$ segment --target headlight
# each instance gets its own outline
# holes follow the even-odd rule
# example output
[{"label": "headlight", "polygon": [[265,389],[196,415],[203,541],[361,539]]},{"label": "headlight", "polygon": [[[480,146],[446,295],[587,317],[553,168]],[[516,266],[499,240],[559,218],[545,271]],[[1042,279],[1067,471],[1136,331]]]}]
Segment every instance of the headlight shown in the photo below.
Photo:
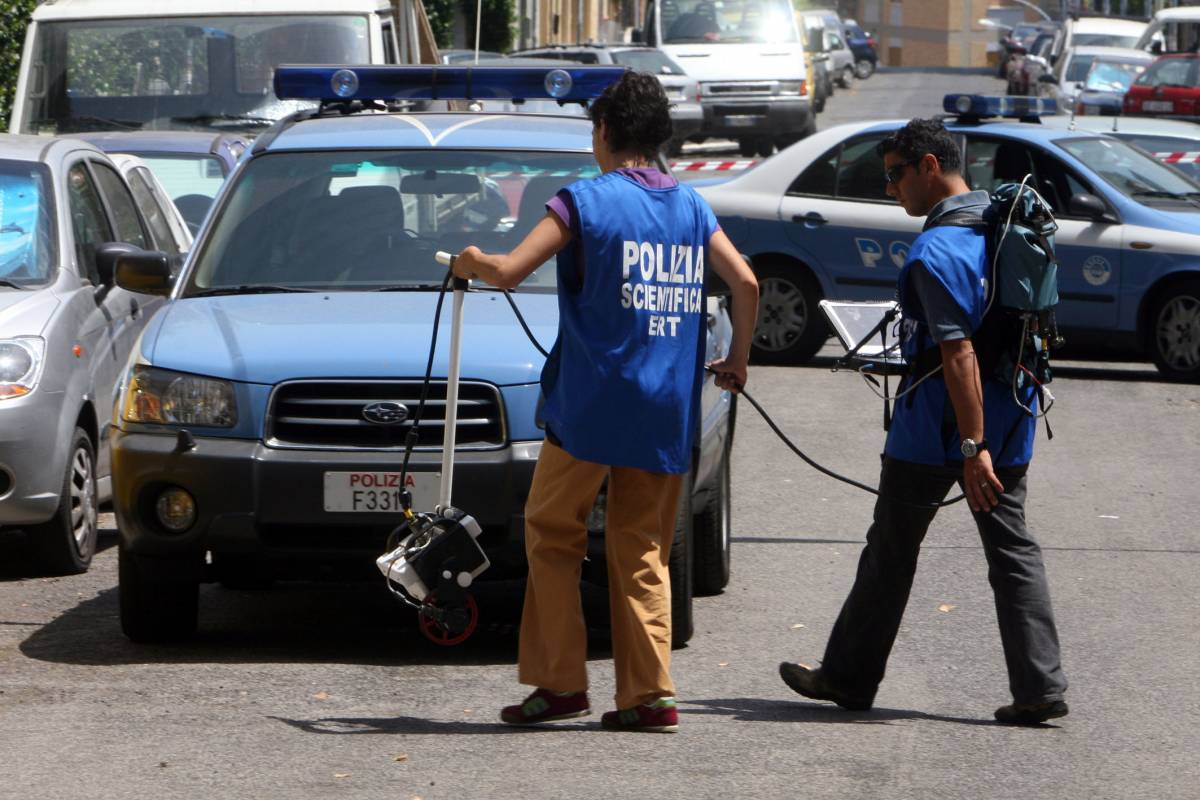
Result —
[{"label": "headlight", "polygon": [[149,367],[145,365],[135,365],[131,371],[122,411],[122,419],[128,422],[225,427],[232,427],[237,421],[236,404],[233,386],[231,382]]},{"label": "headlight", "polygon": [[804,95],[805,81],[780,81],[778,84],[777,93],[783,95]]},{"label": "headlight", "polygon": [[45,342],[41,337],[28,336],[8,339],[0,339],[0,400],[28,395],[36,387],[44,360]]}]

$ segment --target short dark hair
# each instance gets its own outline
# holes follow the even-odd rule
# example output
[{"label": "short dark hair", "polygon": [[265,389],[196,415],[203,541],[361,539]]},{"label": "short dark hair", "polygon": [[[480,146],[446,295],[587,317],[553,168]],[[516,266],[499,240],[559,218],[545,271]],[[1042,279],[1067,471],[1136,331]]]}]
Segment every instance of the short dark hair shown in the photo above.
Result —
[{"label": "short dark hair", "polygon": [[956,174],[960,173],[962,160],[959,145],[939,119],[914,118],[903,127],[884,138],[876,147],[876,152],[881,157],[891,152],[897,152],[906,162],[916,162],[927,154],[935,155],[943,172]]},{"label": "short dark hair", "polygon": [[659,80],[651,74],[629,71],[607,87],[590,105],[589,116],[597,128],[603,120],[609,135],[609,144],[614,151],[632,150],[647,157],[652,157],[672,135],[672,124],[669,111],[669,101]]}]

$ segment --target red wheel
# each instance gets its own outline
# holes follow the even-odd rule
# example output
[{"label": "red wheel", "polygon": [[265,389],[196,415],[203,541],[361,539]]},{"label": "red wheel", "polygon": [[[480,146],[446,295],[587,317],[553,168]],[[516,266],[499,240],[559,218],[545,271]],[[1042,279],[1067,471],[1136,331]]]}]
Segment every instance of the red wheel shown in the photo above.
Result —
[{"label": "red wheel", "polygon": [[[479,610],[473,595],[466,593],[466,603],[465,607],[468,617],[467,625],[459,634],[453,634],[441,623],[427,616],[423,613],[418,614],[419,626],[422,634],[433,643],[443,646],[453,646],[463,643],[472,635],[477,626],[479,618]],[[431,593],[425,600],[424,606],[436,607],[436,598]]]}]

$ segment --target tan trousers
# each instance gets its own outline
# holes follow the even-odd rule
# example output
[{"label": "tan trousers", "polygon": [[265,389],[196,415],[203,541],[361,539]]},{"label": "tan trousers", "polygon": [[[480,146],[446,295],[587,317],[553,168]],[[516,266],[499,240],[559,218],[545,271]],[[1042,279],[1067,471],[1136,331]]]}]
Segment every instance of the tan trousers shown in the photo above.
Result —
[{"label": "tan trousers", "polygon": [[555,691],[586,691],[586,631],[580,592],[581,569],[587,546],[586,519],[606,475],[608,479],[605,541],[609,584],[617,708],[626,708],[676,693],[669,674],[671,643],[671,592],[667,565],[683,475],[671,475],[581,461],[546,440],[537,463],[525,511],[525,535],[529,570],[519,642],[519,682]]}]

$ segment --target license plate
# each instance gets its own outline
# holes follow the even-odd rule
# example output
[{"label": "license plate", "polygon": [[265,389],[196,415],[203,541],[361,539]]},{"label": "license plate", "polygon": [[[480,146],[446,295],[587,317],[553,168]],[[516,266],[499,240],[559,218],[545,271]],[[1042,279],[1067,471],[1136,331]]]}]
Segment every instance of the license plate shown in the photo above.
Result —
[{"label": "license plate", "polygon": [[752,127],[761,123],[764,117],[756,115],[732,115],[724,117],[725,125],[732,127]]},{"label": "license plate", "polygon": [[[324,472],[324,510],[328,512],[394,513],[402,510],[399,493],[401,472],[362,471],[358,472]],[[410,472],[404,481],[412,495],[414,511],[432,511],[439,498],[440,482],[440,473],[430,472]]]},{"label": "license plate", "polygon": [[1165,112],[1169,113],[1174,111],[1174,106],[1173,101],[1161,101],[1149,100],[1143,102],[1142,107],[1144,111],[1151,112]]}]

